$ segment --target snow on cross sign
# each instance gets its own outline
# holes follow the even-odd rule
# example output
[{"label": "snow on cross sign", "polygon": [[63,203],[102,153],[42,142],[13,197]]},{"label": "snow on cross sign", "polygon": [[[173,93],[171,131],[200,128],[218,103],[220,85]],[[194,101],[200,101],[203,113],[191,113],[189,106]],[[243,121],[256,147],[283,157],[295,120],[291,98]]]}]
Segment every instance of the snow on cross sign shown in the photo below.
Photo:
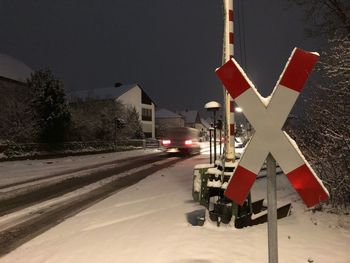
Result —
[{"label": "snow on cross sign", "polygon": [[225,196],[239,204],[242,205],[246,198],[268,154],[271,153],[287,176],[290,182],[308,207],[313,206],[329,198],[329,193],[303,156],[295,143],[282,128],[285,121],[300,93],[308,77],[319,57],[317,53],[308,52],[295,48],[292,53],[279,80],[276,85],[269,99],[263,99],[238,64],[233,58],[216,70],[216,73],[227,90],[235,101],[243,110],[246,117],[255,129],[255,132],[248,144],[237,166],[225,192]]}]

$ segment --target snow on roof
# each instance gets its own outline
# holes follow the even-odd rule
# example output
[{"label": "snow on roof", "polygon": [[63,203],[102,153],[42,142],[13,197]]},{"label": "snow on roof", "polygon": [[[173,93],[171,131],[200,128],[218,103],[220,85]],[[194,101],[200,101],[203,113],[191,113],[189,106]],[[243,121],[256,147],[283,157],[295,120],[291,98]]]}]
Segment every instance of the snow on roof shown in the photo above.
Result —
[{"label": "snow on roof", "polygon": [[32,69],[31,69],[26,65],[22,62],[10,56],[4,54],[0,54],[0,76],[3,77],[19,81],[24,82],[28,79],[33,71]]},{"label": "snow on roof", "polygon": [[202,124],[207,128],[211,127],[210,126],[210,123],[205,120],[206,119],[200,118]]},{"label": "snow on roof", "polygon": [[155,114],[156,118],[182,118],[182,116],[166,109],[159,109],[161,110],[157,110]]},{"label": "snow on roof", "polygon": [[210,126],[213,122],[213,118],[209,117],[205,119],[206,123],[210,124],[208,125]]},{"label": "snow on roof", "polygon": [[198,113],[198,111],[196,110],[185,110],[187,111],[183,111],[177,112],[185,118],[185,122],[188,123],[195,123],[197,119]]},{"label": "snow on roof", "polygon": [[118,98],[125,93],[133,88],[137,86],[140,87],[136,84],[127,84],[117,87],[107,87],[98,89],[88,90],[78,90],[70,92],[70,93],[68,97],[70,101],[73,101],[77,99],[85,100],[89,98],[98,99],[113,99]]}]

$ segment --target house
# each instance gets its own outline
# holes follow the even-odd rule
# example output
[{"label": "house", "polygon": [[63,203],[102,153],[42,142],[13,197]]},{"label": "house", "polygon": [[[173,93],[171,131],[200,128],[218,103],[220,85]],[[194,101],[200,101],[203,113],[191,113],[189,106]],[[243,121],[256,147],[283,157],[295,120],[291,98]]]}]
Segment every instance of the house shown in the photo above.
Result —
[{"label": "house", "polygon": [[186,110],[182,111],[176,112],[180,115],[185,119],[185,125],[186,127],[190,127],[198,129],[200,132],[200,136],[203,137],[207,137],[210,125],[207,121],[200,117],[199,111],[195,110]]},{"label": "house", "polygon": [[0,77],[3,79],[12,80],[16,82],[22,83],[26,83],[27,79],[31,77],[30,76],[33,71],[27,65],[20,61],[10,56],[4,54],[0,54]]},{"label": "house", "polygon": [[184,110],[186,111],[182,111],[176,112],[180,115],[184,117],[185,121],[185,126],[195,128],[201,131],[208,129],[208,125],[200,116],[199,112],[196,110]]},{"label": "house", "polygon": [[156,111],[156,116],[155,114],[156,120],[156,126],[175,127],[183,127],[185,126],[185,122],[184,118],[180,115],[166,109],[161,109]]},{"label": "house", "polygon": [[210,123],[212,122],[208,122],[206,119],[202,118],[200,119],[202,124],[205,128],[206,129],[208,130],[211,126]]},{"label": "house", "polygon": [[29,124],[26,117],[29,115],[28,102],[30,98],[29,90],[26,81],[30,76],[33,71],[26,65],[20,61],[7,55],[0,54],[0,103],[1,107],[0,116],[0,141],[9,139],[11,140],[17,138],[23,139],[26,130],[25,126]]},{"label": "house", "polygon": [[157,138],[161,138],[164,133],[165,130],[170,127],[183,127],[185,126],[185,122],[184,117],[180,115],[166,109],[161,109],[156,111],[155,117],[156,129],[156,136]]},{"label": "house", "polygon": [[136,84],[127,84],[123,85],[116,85],[113,87],[108,87],[99,89],[89,90],[80,90],[74,91],[70,93],[69,97],[70,103],[78,100],[95,99],[113,99],[118,100],[126,106],[134,107],[139,114],[143,132],[146,138],[155,138],[155,104],[152,100],[141,87],[140,85]]}]

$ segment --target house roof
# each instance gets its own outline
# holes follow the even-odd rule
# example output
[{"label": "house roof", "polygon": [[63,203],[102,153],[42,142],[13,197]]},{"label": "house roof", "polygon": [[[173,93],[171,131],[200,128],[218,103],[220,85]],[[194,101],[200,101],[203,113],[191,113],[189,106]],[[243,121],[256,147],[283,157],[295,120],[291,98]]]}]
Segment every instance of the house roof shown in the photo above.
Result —
[{"label": "house roof", "polygon": [[210,123],[205,120],[206,119],[200,118],[201,122],[206,128],[210,128]]},{"label": "house roof", "polygon": [[117,87],[107,87],[98,89],[88,90],[76,90],[69,93],[69,100],[72,101],[79,99],[84,100],[93,98],[94,99],[112,99],[120,97],[123,94],[136,86],[136,84],[128,84],[115,88]]},{"label": "house roof", "polygon": [[26,82],[27,79],[30,78],[31,74],[34,71],[31,69],[26,65],[22,62],[10,56],[4,54],[0,54],[0,76],[6,78],[22,82]]},{"label": "house roof", "polygon": [[198,119],[198,114],[199,114],[197,110],[185,110],[187,111],[183,111],[177,112],[185,118],[185,122],[188,123],[196,123]]},{"label": "house roof", "polygon": [[70,92],[68,96],[69,101],[74,101],[78,99],[84,100],[89,99],[113,99],[118,98],[125,93],[135,87],[138,87],[146,94],[142,88],[137,84],[125,84],[117,87],[111,86],[113,87],[108,87],[90,90],[78,90]]},{"label": "house roof", "polygon": [[208,123],[209,123],[209,125],[213,124],[213,118],[211,117],[209,117],[204,120]]},{"label": "house roof", "polygon": [[182,116],[166,109],[161,109],[156,111],[155,116],[157,118],[182,118]]}]

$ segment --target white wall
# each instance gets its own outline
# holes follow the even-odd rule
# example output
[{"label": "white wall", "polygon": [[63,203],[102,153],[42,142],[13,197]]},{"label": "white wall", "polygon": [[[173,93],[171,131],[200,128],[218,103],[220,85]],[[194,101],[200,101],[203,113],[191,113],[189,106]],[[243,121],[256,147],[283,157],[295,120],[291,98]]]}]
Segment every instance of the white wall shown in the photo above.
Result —
[{"label": "white wall", "polygon": [[[155,107],[153,103],[151,105],[147,104],[141,104],[141,109],[143,108],[146,109],[150,109],[152,112],[152,121],[145,121],[141,120],[142,125],[143,127],[143,131],[146,132],[151,132],[152,134],[152,138],[155,138]],[[141,118],[142,111],[143,110],[141,110],[140,116]]]},{"label": "white wall", "polygon": [[[152,134],[152,138],[155,138],[155,106],[152,102],[152,105],[145,104],[141,104],[141,99],[142,93],[141,89],[137,86],[136,86],[131,89],[122,95],[118,98],[124,105],[127,105],[135,108],[139,115],[140,120],[142,125],[143,132],[151,132]],[[142,118],[142,108],[151,109],[152,111],[152,121],[142,121],[141,116]]]},{"label": "white wall", "polygon": [[139,114],[141,117],[141,89],[137,86],[135,86],[135,87],[126,92],[118,98],[124,105],[134,107],[136,108],[136,110]]}]

